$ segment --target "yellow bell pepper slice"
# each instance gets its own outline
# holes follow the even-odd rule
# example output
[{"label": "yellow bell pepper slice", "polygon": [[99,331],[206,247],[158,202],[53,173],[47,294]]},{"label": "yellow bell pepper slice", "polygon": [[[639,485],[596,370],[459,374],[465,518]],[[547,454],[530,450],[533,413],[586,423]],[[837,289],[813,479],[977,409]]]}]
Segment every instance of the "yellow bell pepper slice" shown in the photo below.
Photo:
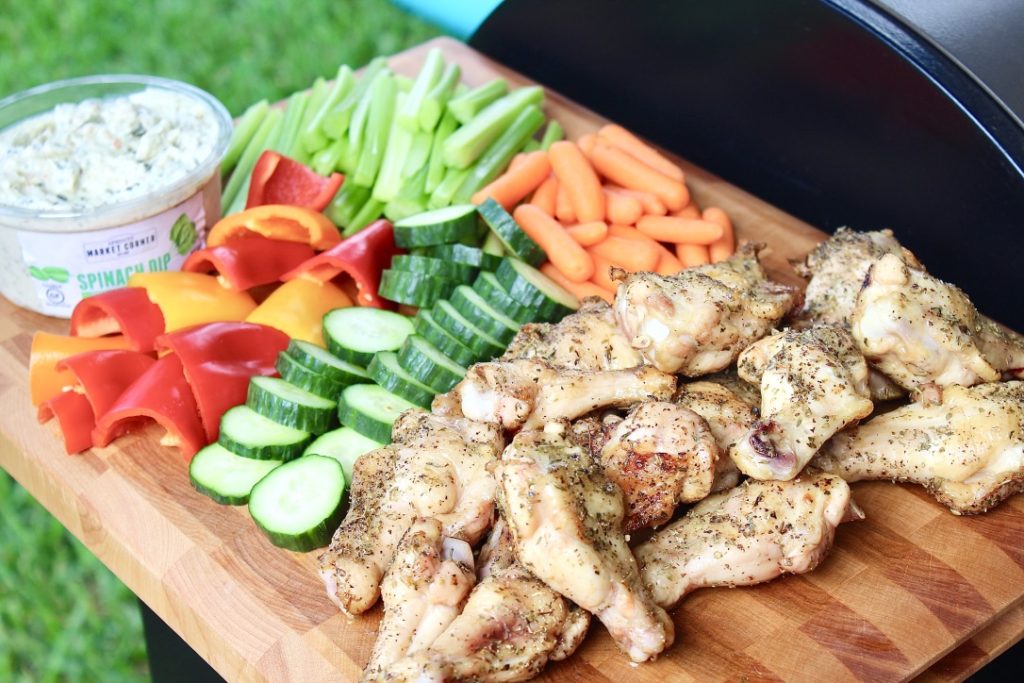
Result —
[{"label": "yellow bell pepper slice", "polygon": [[337,286],[330,282],[320,283],[300,278],[286,282],[269,295],[245,320],[273,327],[287,334],[290,338],[304,340],[325,347],[322,326],[323,316],[332,309],[353,306],[352,299]]},{"label": "yellow bell pepper slice", "polygon": [[160,308],[165,320],[167,332],[203,323],[222,321],[242,321],[256,308],[256,303],[248,293],[228,290],[220,284],[217,277],[205,274],[186,272],[146,272],[133,274],[128,281],[128,286],[144,288],[152,302]]}]

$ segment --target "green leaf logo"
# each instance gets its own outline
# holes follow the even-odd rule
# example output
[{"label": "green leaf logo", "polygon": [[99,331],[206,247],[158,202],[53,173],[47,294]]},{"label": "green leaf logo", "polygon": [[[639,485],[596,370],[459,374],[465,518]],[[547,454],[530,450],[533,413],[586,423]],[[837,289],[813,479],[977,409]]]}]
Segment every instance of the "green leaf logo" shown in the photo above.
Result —
[{"label": "green leaf logo", "polygon": [[183,213],[177,218],[170,231],[170,238],[176,249],[180,255],[184,255],[189,252],[195,243],[197,238],[197,234],[194,222],[189,218],[187,214]]},{"label": "green leaf logo", "polygon": [[49,278],[61,284],[66,283],[69,281],[70,274],[66,269],[58,267],[47,267],[42,270]]},{"label": "green leaf logo", "polygon": [[45,282],[49,279],[49,277],[44,270],[39,268],[35,266],[29,266],[28,271],[31,277],[38,280]]}]

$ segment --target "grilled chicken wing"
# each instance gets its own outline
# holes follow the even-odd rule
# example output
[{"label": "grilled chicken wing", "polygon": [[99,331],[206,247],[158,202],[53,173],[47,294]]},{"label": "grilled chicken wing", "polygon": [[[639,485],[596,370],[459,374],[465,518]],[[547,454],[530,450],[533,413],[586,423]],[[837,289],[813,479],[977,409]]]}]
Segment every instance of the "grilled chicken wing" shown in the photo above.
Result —
[{"label": "grilled chicken wing", "polygon": [[652,602],[640,580],[636,563],[621,530],[624,508],[621,492],[604,474],[599,464],[583,449],[565,440],[566,425],[551,423],[542,431],[521,431],[505,451],[496,472],[501,486],[500,502],[502,513],[514,537],[518,560],[544,583],[592,613],[605,624],[616,643],[633,661],[643,662],[656,656],[672,643],[674,630],[667,613]]},{"label": "grilled chicken wing", "polygon": [[488,467],[501,453],[505,441],[498,426],[456,417],[447,417],[411,410],[400,415],[393,429],[394,444],[359,457],[354,466],[349,512],[320,559],[322,575],[330,598],[346,613],[357,614],[369,608],[377,599],[381,579],[392,561],[396,546],[416,517],[439,520],[445,536],[475,544],[490,526],[494,513],[495,480]]},{"label": "grilled chicken wing", "polygon": [[958,514],[972,514],[986,511],[1011,495],[1024,490],[1024,382],[1011,381],[1004,383],[981,384],[970,388],[951,386],[943,390],[941,404],[910,404],[879,415],[858,426],[838,433],[822,450],[812,464],[851,481],[886,479],[918,483],[925,486],[935,498]]},{"label": "grilled chicken wing", "polygon": [[739,375],[750,382],[760,382],[762,402],[759,419],[730,450],[729,454],[742,472],[757,479],[790,480],[799,473],[826,440],[848,424],[867,416],[873,409],[867,385],[868,368],[848,332],[835,325],[818,325],[802,330],[789,330],[758,341],[740,355]]},{"label": "grilled chicken wing", "polygon": [[631,274],[619,285],[615,301],[615,310],[618,323],[633,347],[640,351],[646,361],[661,370],[693,377],[712,373],[728,367],[745,347],[771,330],[796,302],[797,293],[794,288],[769,280],[757,258],[757,248],[747,245],[726,261],[686,269],[673,276],[665,276],[644,272]]},{"label": "grilled chicken wing", "polygon": [[731,378],[715,377],[680,385],[674,401],[678,404],[693,411],[706,420],[719,448],[719,456],[716,462],[715,478],[711,491],[719,491],[734,487],[739,483],[741,473],[728,453],[731,447],[747,435],[756,422],[760,400],[759,391],[751,391],[752,385],[738,378],[733,382]]},{"label": "grilled chicken wing", "polygon": [[796,574],[811,571],[823,560],[831,546],[836,527],[842,522],[864,518],[852,499],[848,484],[837,476],[806,472],[798,479],[787,482],[747,480],[737,488],[711,496],[693,507],[684,518],[671,524],[634,549],[643,580],[657,603],[666,609],[674,606],[687,594],[701,587],[754,585],[788,573]]}]

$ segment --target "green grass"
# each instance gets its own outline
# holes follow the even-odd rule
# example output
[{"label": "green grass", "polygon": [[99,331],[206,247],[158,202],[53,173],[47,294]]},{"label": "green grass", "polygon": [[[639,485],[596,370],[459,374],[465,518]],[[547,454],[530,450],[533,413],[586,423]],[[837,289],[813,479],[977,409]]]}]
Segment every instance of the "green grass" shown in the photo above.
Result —
[{"label": "green grass", "polygon": [[[0,3],[0,97],[44,82],[94,73],[149,73],[188,81],[218,96],[234,115],[259,98],[275,100],[309,84],[318,76],[331,76],[341,62],[360,66],[376,55],[396,52],[438,34],[436,29],[398,10],[386,0],[308,0],[286,4],[276,0],[221,1],[151,0],[35,0]],[[148,677],[140,615],[134,597],[111,573],[5,473],[0,470],[0,681],[139,681]]]}]

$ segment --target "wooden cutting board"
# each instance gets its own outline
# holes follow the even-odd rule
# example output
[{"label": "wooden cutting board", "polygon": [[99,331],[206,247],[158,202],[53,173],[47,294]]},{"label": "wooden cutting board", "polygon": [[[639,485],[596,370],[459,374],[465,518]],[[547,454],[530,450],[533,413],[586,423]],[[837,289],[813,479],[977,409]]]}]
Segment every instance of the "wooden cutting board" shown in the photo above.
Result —
[{"label": "wooden cutting board", "polygon": [[[697,591],[675,613],[677,644],[656,662],[633,667],[596,622],[578,654],[545,670],[540,681],[653,682],[731,679],[804,681],[903,680],[926,671],[930,680],[962,679],[1024,635],[1024,497],[1016,496],[985,516],[958,519],[917,488],[881,483],[855,484],[855,498],[868,515],[865,521],[840,527],[831,556],[814,572],[751,588]],[[37,426],[28,397],[26,377],[30,342],[34,330],[66,331],[68,324],[23,311],[0,298],[0,463],[228,680],[293,681],[356,680],[374,641],[378,612],[349,621],[326,598],[316,571],[316,553],[296,554],[271,547],[243,509],[219,506],[190,489],[185,463],[175,451],[158,446],[156,429],[120,439],[113,446],[72,457],[64,455],[53,426]],[[701,205],[720,205],[732,215],[741,238],[766,242],[772,249],[768,260],[777,279],[796,281],[785,259],[800,257],[823,238],[824,234],[684,161],[693,194]],[[465,81],[473,85],[501,74],[517,85],[528,81],[452,40],[438,39],[392,58],[399,72],[413,76],[427,49],[435,44],[462,67]],[[550,92],[547,108],[574,138],[605,123],[599,116]]]}]

